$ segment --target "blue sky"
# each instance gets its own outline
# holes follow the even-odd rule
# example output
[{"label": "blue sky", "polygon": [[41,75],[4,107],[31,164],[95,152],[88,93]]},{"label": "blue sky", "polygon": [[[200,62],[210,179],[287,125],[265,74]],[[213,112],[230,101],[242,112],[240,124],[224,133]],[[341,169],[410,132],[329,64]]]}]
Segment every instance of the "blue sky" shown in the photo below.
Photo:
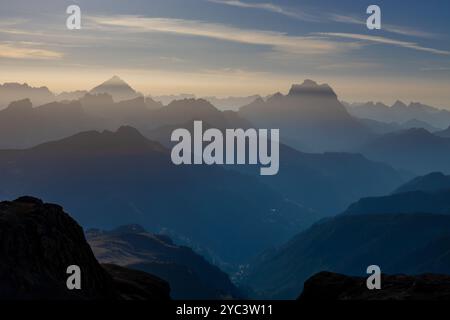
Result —
[{"label": "blue sky", "polygon": [[[221,96],[232,95],[268,94],[278,91],[286,92],[291,84],[309,78],[332,85],[342,99],[350,101],[376,100],[391,103],[395,100],[419,101],[450,109],[450,2],[445,0],[413,1],[337,1],[323,0],[307,1],[276,0],[139,0],[117,1],[84,0],[70,1],[43,0],[30,3],[22,0],[8,1],[0,0],[0,82],[15,81],[48,86],[55,91],[87,89],[116,73],[145,94],[190,93]],[[82,30],[68,31],[65,26],[66,9],[69,4],[78,4],[82,11]],[[373,3],[382,8],[382,30],[368,30],[365,25],[367,7]]]}]

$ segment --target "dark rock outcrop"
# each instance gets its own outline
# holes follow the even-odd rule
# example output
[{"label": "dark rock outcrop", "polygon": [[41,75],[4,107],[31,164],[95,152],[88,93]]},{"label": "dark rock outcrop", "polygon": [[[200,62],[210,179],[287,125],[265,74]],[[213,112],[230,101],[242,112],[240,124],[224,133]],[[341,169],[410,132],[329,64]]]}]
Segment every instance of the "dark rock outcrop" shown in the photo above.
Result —
[{"label": "dark rock outcrop", "polygon": [[300,301],[341,300],[414,300],[418,301],[429,300],[450,300],[450,276],[446,275],[426,274],[417,276],[395,275],[382,275],[382,290],[368,290],[366,284],[366,279],[361,277],[352,277],[334,273],[327,272],[323,272],[313,276],[305,282],[304,290],[299,299]]},{"label": "dark rock outcrop", "polygon": [[[168,299],[168,285],[163,281],[152,276],[123,268],[110,266],[102,267],[97,261],[85,239],[82,228],[58,205],[44,203],[40,200],[30,197],[22,197],[14,201],[0,202],[0,299],[16,300],[41,299],[89,299]],[[78,265],[81,270],[81,290],[68,290],[66,283],[68,277],[67,268],[72,265]]]}]

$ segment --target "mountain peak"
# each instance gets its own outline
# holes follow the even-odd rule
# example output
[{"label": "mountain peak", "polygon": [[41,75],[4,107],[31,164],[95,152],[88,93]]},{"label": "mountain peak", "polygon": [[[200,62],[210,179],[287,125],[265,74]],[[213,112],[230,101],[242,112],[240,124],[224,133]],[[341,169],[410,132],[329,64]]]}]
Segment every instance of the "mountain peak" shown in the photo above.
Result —
[{"label": "mountain peak", "polygon": [[337,98],[337,96],[331,87],[327,84],[322,84],[320,85],[316,82],[307,78],[302,84],[293,84],[289,92],[288,96],[295,96],[302,95],[322,97],[332,97]]},{"label": "mountain peak", "polygon": [[401,193],[417,191],[430,192],[436,192],[442,190],[450,190],[450,176],[445,175],[441,172],[432,172],[432,173],[422,176],[416,178],[406,183],[394,191],[393,194],[397,194]]},{"label": "mountain peak", "polygon": [[92,94],[110,94],[114,100],[119,101],[128,100],[133,99],[140,96],[132,87],[118,76],[114,75],[113,77],[94,88],[89,92]]},{"label": "mountain peak", "polygon": [[5,110],[14,111],[27,111],[32,110],[32,103],[29,98],[12,102],[11,102]]},{"label": "mountain peak", "polygon": [[392,106],[392,108],[407,108],[407,105],[403,102],[399,100],[397,100]]}]

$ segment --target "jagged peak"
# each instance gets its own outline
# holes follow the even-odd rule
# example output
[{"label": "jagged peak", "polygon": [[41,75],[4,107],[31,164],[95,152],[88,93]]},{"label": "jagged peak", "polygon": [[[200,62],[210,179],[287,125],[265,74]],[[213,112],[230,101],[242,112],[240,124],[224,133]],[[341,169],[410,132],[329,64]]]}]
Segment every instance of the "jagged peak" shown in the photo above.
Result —
[{"label": "jagged peak", "polygon": [[300,95],[315,96],[329,96],[337,98],[337,96],[331,87],[327,84],[322,84],[320,85],[316,82],[307,78],[302,84],[293,84],[289,92],[288,96],[296,96]]}]

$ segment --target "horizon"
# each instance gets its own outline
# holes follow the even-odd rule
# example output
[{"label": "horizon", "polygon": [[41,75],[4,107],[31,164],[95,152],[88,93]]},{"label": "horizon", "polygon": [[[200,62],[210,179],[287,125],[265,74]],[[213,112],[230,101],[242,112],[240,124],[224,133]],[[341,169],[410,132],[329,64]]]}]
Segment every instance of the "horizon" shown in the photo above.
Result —
[{"label": "horizon", "polygon": [[66,26],[66,9],[73,1],[46,0],[31,4],[21,0],[6,4],[5,0],[0,0],[3,9],[0,15],[0,83],[11,82],[27,83],[33,86],[46,86],[55,93],[79,90],[88,90],[113,74],[119,74],[137,91],[154,96],[185,93],[198,96],[243,97],[257,94],[263,96],[288,90],[291,85],[308,78],[332,86],[341,100],[353,102],[378,101],[391,105],[397,100],[408,102],[415,101],[450,110],[450,34],[441,31],[449,29],[448,15],[450,3],[443,0],[436,0],[432,7],[419,1],[410,1],[407,6],[387,1],[378,1],[382,11],[382,30],[368,30],[365,24],[367,5],[346,0],[337,3],[327,0],[297,2],[292,0],[267,1],[263,0],[155,0],[151,1],[131,0],[126,4],[81,0],[75,2],[81,9],[81,30],[68,30]]},{"label": "horizon", "polygon": [[[61,91],[56,91],[45,85],[34,85],[28,82],[22,82],[8,81],[1,83],[0,81],[0,86],[3,86],[7,84],[16,84],[26,86],[26,85],[32,88],[47,88],[52,94],[57,95],[79,91],[85,91],[89,93],[97,86],[101,85],[115,78],[119,78],[133,89],[144,97],[156,98],[163,97],[175,97],[174,101],[187,98],[180,98],[183,96],[193,96],[194,99],[201,99],[214,98],[218,99],[241,98],[246,98],[254,96],[259,96],[264,99],[272,95],[279,93],[284,95],[288,95],[289,91],[293,86],[302,84],[305,81],[311,80],[315,82],[319,85],[328,85],[336,92],[338,99],[341,103],[356,104],[374,103],[376,104],[381,103],[391,108],[395,103],[400,102],[408,106],[412,104],[417,103],[445,110],[450,110],[450,104],[448,108],[433,105],[422,101],[395,99],[389,102],[378,100],[354,101],[341,99],[339,94],[331,84],[318,82],[313,79],[306,79],[292,83],[287,89],[275,91],[267,94],[262,94],[256,93],[244,95],[201,95],[190,92],[171,92],[159,94],[155,94],[139,91],[125,79],[120,76],[114,75],[108,78],[108,79],[93,85],[89,88],[74,88],[73,90]],[[33,103],[33,107],[37,107],[41,105]],[[216,108],[221,109],[220,107],[216,106]],[[3,106],[4,108],[8,106]]]}]

